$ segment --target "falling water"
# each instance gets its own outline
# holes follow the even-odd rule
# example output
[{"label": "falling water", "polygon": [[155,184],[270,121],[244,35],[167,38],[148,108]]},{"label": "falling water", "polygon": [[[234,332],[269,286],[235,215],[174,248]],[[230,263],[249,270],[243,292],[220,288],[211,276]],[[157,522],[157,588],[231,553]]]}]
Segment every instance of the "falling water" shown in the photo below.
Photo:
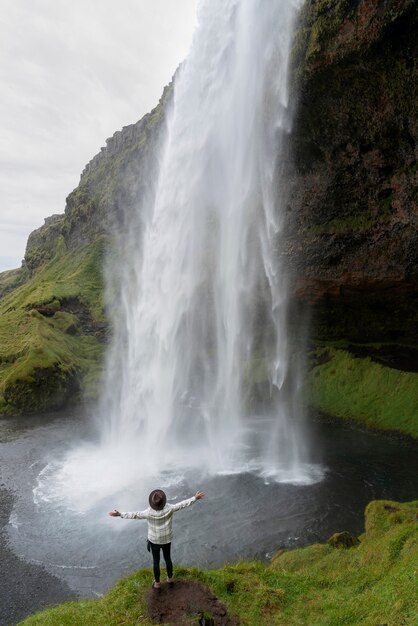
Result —
[{"label": "falling water", "polygon": [[100,446],[77,449],[55,473],[57,491],[78,495],[87,475],[91,500],[96,492],[113,492],[136,481],[190,468],[220,473],[253,471],[268,480],[302,483],[318,480],[317,470],[307,463],[306,443],[300,399],[301,372],[287,333],[288,278],[280,260],[280,240],[286,196],[286,182],[282,174],[286,139],[291,129],[288,72],[292,35],[301,0],[201,0],[198,11],[198,24],[188,57],[176,75],[172,100],[166,112],[166,124],[158,145],[155,171],[139,206],[129,214],[129,229],[118,236],[120,264],[109,275],[109,285],[120,281],[118,304],[114,310],[114,339],[108,354],[106,377],[100,407]]},{"label": "falling water", "polygon": [[[103,440],[125,447],[134,446],[143,463],[155,463],[154,449],[162,466],[200,461],[214,470],[230,470],[245,461],[257,465],[261,460],[297,477],[303,457],[299,415],[293,414],[295,382],[287,380],[298,375],[296,369],[291,370],[286,326],[287,302],[286,278],[275,249],[281,225],[286,189],[279,173],[283,138],[290,130],[288,70],[292,33],[299,3],[294,0],[207,0],[200,3],[197,29],[189,56],[176,76],[172,106],[167,115],[166,137],[160,150],[158,180],[151,207],[138,206],[139,219],[143,222],[141,241],[134,227],[135,241],[124,241],[123,248],[130,252],[124,258],[121,308],[116,324],[116,337],[109,361],[102,413],[108,413]],[[249,411],[254,411],[255,375],[264,377],[264,412],[276,416],[256,454],[248,457]]]}]

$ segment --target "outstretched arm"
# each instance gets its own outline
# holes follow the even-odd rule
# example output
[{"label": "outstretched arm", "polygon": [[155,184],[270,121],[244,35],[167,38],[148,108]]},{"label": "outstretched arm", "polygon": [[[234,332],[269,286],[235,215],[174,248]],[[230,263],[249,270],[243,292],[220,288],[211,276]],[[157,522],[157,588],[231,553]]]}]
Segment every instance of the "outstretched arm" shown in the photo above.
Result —
[{"label": "outstretched arm", "polygon": [[120,512],[117,510],[115,510],[110,512],[109,511],[108,515],[114,517],[120,517],[126,519],[146,519],[146,511],[128,512]]},{"label": "outstretched arm", "polygon": [[171,510],[174,512],[182,509],[192,505],[193,504],[198,500],[203,498],[205,496],[204,492],[200,491],[197,491],[195,495],[195,496],[185,500],[173,505],[171,505]]}]

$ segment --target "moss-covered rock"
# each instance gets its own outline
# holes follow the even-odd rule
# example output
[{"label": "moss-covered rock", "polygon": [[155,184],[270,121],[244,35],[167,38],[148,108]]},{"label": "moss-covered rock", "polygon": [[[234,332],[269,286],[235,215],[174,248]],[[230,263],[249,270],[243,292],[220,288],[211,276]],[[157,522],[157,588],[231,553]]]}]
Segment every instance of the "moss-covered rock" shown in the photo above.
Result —
[{"label": "moss-covered rock", "polygon": [[367,506],[365,512],[365,531],[370,534],[373,533],[381,534],[395,529],[400,525],[405,525],[405,528],[418,530],[416,523],[418,519],[417,501],[405,504],[401,504],[393,501],[385,500],[371,501]]},{"label": "moss-covered rock", "polygon": [[0,413],[32,412],[62,406],[69,401],[78,401],[96,396],[103,360],[103,355],[108,329],[104,308],[104,258],[114,227],[129,228],[129,212],[134,210],[149,185],[155,151],[164,123],[165,111],[173,91],[170,85],[165,90],[157,107],[138,122],[116,132],[83,171],[79,185],[67,198],[65,213],[45,218],[45,224],[29,235],[22,269],[0,273]]},{"label": "moss-covered rock", "polygon": [[103,353],[107,331],[107,325],[104,313],[102,270],[107,241],[103,236],[94,242],[76,250],[68,250],[62,238],[52,259],[46,261],[35,268],[31,276],[21,285],[13,289],[0,300],[0,412],[7,414],[23,412],[29,413],[62,406],[69,402],[94,397],[97,390],[103,359]]},{"label": "moss-covered rock", "polygon": [[[416,152],[418,129],[415,112],[417,95],[416,75],[418,7],[412,0],[346,1],[313,0],[304,4],[303,15],[295,38],[294,71],[301,92],[291,144],[292,157],[288,172],[291,187],[288,204],[288,221],[281,248],[283,256],[293,272],[295,303],[311,312],[310,336],[320,344],[313,357],[309,381],[309,401],[314,407],[334,416],[345,417],[376,427],[418,435],[418,371],[410,365],[418,347],[418,235],[416,211],[418,184]],[[406,356],[391,359],[390,352]]]},{"label": "moss-covered rock", "polygon": [[310,72],[318,67],[337,63],[342,59],[356,53],[362,53],[382,38],[382,34],[394,23],[407,14],[414,11],[414,0],[376,0],[376,2],[369,2],[362,0],[311,0],[304,5],[299,27],[295,37],[294,52],[294,63],[301,74]]},{"label": "moss-covered rock", "polygon": [[26,247],[24,264],[31,274],[37,267],[53,257],[59,243],[59,239],[62,234],[62,230],[64,222],[64,215],[54,215],[45,219],[44,225],[32,232],[29,236]]},{"label": "moss-covered rock", "polygon": [[64,405],[72,398],[74,398],[79,390],[79,383],[76,369],[68,370],[61,367],[57,362],[56,364],[48,368],[34,367],[26,379],[14,377],[12,380],[8,379],[4,385],[3,395],[6,402],[11,408],[20,412],[31,413],[53,408],[60,408]]},{"label": "moss-covered rock", "polygon": [[345,549],[351,548],[359,545],[359,539],[347,531],[342,531],[333,534],[328,540],[329,545],[334,548]]}]

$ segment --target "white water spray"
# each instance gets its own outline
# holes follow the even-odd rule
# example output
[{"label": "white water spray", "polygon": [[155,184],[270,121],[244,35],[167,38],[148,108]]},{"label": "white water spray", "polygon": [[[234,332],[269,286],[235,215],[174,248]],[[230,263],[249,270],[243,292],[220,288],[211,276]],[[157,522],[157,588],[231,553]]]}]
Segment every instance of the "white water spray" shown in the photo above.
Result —
[{"label": "white water spray", "polygon": [[114,340],[108,356],[106,379],[99,413],[101,417],[101,446],[78,451],[61,470],[62,481],[86,466],[109,491],[166,470],[201,467],[212,472],[254,471],[272,479],[297,483],[317,480],[314,469],[307,465],[298,390],[301,381],[299,368],[289,353],[287,321],[287,278],[278,256],[287,184],[281,174],[285,139],[291,128],[291,107],[289,102],[288,69],[293,28],[302,0],[203,0],[199,7],[197,28],[189,55],[176,76],[173,98],[167,114],[166,131],[159,150],[155,190],[147,195],[130,219],[130,234],[121,235],[121,299],[114,322]]},{"label": "white water spray", "polygon": [[300,466],[301,443],[287,391],[283,387],[289,372],[286,320],[287,283],[273,249],[278,235],[285,196],[284,181],[280,180],[281,139],[290,129],[288,74],[290,46],[298,2],[291,0],[211,0],[200,3],[198,25],[190,54],[176,78],[173,104],[167,119],[167,135],[161,150],[158,180],[152,209],[137,207],[145,226],[142,240],[124,246],[131,256],[124,259],[122,315],[116,320],[117,334],[109,362],[108,377],[102,412],[108,413],[104,442],[125,447],[133,443],[139,456],[155,464],[157,455],[159,465],[193,463],[194,450],[213,469],[227,469],[239,462],[245,418],[252,394],[254,370],[263,369],[267,386],[265,390],[275,415],[279,448],[275,463],[287,470]]}]

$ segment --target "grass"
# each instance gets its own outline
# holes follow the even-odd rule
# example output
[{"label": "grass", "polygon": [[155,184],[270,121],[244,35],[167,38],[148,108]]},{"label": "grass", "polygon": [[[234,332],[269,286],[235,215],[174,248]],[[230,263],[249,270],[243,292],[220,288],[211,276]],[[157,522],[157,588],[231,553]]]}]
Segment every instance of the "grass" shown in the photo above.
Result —
[{"label": "grass", "polygon": [[[61,406],[70,399],[93,398],[96,394],[103,361],[103,328],[106,322],[104,315],[102,273],[110,236],[106,236],[119,219],[118,227],[123,228],[124,208],[137,206],[138,200],[148,182],[153,162],[153,152],[172,92],[172,85],[165,88],[158,105],[137,124],[122,130],[118,135],[121,142],[116,149],[102,151],[83,173],[79,185],[67,198],[65,214],[52,216],[29,236],[23,268],[0,273],[0,414],[28,413]],[[65,311],[65,301],[76,299],[83,312],[79,316],[72,311]],[[90,319],[93,330],[86,328],[86,318]],[[99,323],[102,330],[94,335]]]},{"label": "grass", "polygon": [[[61,303],[67,299],[75,298],[95,323],[104,321],[102,267],[107,240],[103,238],[76,251],[67,251],[62,240],[53,258],[40,266],[36,272],[23,284],[4,296],[0,302],[0,412],[11,413],[22,410],[29,411],[50,408],[60,402],[60,397],[73,393],[76,387],[81,394],[88,396],[94,395],[94,389],[99,377],[103,352],[103,345],[94,334],[85,334],[76,315],[60,310]],[[48,316],[40,313],[38,309],[49,312]]]},{"label": "grass", "polygon": [[59,607],[47,610],[27,619],[22,623],[30,625],[48,626],[52,625],[69,626],[105,626],[115,624],[119,626],[131,624],[142,624],[147,625],[152,624],[146,616],[145,594],[150,585],[150,571],[142,570],[118,583],[102,600],[91,600],[66,603]]},{"label": "grass", "polygon": [[314,368],[310,374],[308,392],[310,404],[323,412],[339,417],[352,419],[376,428],[399,431],[418,438],[418,374],[401,371],[380,365],[367,358],[355,358],[344,350],[332,347],[325,349],[331,360]]},{"label": "grass", "polygon": [[381,222],[390,218],[390,215],[386,212],[384,215],[382,211],[378,218],[372,216],[368,214],[363,214],[347,217],[334,219],[324,224],[316,225],[307,227],[306,231],[315,235],[330,234],[341,234],[366,231],[374,227]]},{"label": "grass", "polygon": [[[418,549],[418,530],[416,522],[417,502],[402,504],[386,501],[376,501],[369,504],[366,510],[366,533],[360,536],[360,546],[346,550],[338,550],[326,545],[315,545],[293,553],[285,553],[274,561],[272,566],[283,572],[298,576],[302,584],[307,585],[303,604],[298,601],[298,618],[293,624],[319,624],[328,625],[351,624],[360,625],[384,623],[389,625],[414,624],[418,608],[415,591]],[[397,546],[396,554],[392,549]]]},{"label": "grass", "polygon": [[4,295],[18,286],[27,278],[27,269],[23,267],[15,269],[9,270],[4,271],[0,273],[0,298],[4,296]]},{"label": "grass", "polygon": [[[372,501],[366,509],[365,520],[366,532],[361,536],[358,547],[347,549],[336,549],[327,544],[317,544],[301,549],[278,553],[268,565],[257,562],[241,563],[214,570],[203,570],[195,568],[176,568],[176,574],[179,578],[196,580],[207,585],[227,607],[229,614],[237,616],[245,626],[340,626],[348,625],[371,626],[382,624],[389,626],[412,626],[418,622],[418,603],[416,593],[418,566],[418,501],[402,504],[389,501]],[[151,570],[141,570],[122,580],[103,599],[68,603],[41,612],[22,621],[20,626],[101,626],[151,624],[147,617],[146,598],[151,578]]]}]

